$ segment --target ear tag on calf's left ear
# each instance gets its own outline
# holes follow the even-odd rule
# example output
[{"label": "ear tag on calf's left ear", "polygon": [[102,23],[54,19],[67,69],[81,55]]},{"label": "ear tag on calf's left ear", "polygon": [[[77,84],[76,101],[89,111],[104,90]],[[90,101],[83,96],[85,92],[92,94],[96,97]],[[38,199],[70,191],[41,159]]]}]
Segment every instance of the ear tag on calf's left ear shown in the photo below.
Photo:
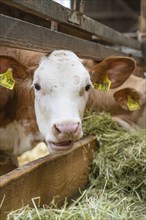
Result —
[{"label": "ear tag on calf's left ear", "polygon": [[15,81],[12,75],[12,70],[13,69],[9,68],[8,69],[5,73],[1,74],[0,75],[0,85],[8,89],[13,90],[15,83]]},{"label": "ear tag on calf's left ear", "polygon": [[131,111],[135,111],[139,109],[140,109],[140,104],[138,102],[131,98],[131,96],[128,96],[127,105],[129,110]]},{"label": "ear tag on calf's left ear", "polygon": [[102,81],[103,82],[98,82],[94,83],[94,88],[98,90],[107,91],[109,91],[110,90],[111,82],[108,77],[109,76],[105,75]]}]

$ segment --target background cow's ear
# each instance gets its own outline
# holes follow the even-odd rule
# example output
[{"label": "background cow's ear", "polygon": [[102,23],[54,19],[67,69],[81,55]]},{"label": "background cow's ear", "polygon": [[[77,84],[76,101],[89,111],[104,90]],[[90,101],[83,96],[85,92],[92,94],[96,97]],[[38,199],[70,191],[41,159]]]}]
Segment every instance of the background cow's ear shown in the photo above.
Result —
[{"label": "background cow's ear", "polygon": [[[20,85],[22,88],[22,83],[20,82],[25,81],[25,85],[24,83],[23,86],[26,85],[28,86],[29,81],[29,75],[31,78],[31,72],[30,70],[15,59],[11,57],[7,56],[0,55],[0,74],[8,73],[9,75],[9,68],[12,75],[14,84],[13,85],[11,89],[7,89],[11,87],[10,86],[9,82],[8,85],[2,83],[0,86],[0,110],[4,109],[8,102],[13,97],[14,93],[13,89],[14,89],[16,85]],[[5,78],[9,80],[8,76]],[[30,83],[30,88],[31,86],[31,81]],[[24,80],[24,79],[28,79],[28,80]],[[30,96],[29,94],[28,98]],[[6,86],[8,86],[9,84],[9,87]],[[11,70],[12,68],[12,72]],[[26,94],[25,95],[26,97]],[[1,113],[2,115],[2,112]]]},{"label": "background cow's ear", "polygon": [[12,73],[14,80],[16,80],[17,83],[17,80],[26,78],[26,77],[28,73],[28,68],[26,67],[18,61],[15,59],[9,56],[2,56],[1,54],[0,59],[0,74],[4,73],[10,68],[12,69]]},{"label": "background cow's ear", "polygon": [[128,97],[130,97],[130,101],[131,99],[133,103],[138,103],[139,105],[140,101],[140,95],[138,91],[132,88],[125,88],[123,89],[122,89],[114,93],[114,95],[113,95],[115,100],[120,107],[126,110],[129,110],[127,103],[128,105]]},{"label": "background cow's ear", "polygon": [[111,82],[111,88],[115,88],[118,87],[126,81],[130,75],[134,70],[136,66],[136,63],[134,59],[127,57],[110,57],[108,58],[107,58],[100,63],[96,65],[89,71],[91,75],[91,79],[93,83],[99,82],[97,83],[102,83],[103,79],[107,76]]}]

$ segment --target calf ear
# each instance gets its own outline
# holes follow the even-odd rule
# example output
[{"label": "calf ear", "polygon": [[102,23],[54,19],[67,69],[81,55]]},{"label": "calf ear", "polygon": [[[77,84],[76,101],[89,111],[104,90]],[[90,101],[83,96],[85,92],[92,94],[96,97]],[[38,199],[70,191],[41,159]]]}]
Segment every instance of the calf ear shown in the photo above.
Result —
[{"label": "calf ear", "polygon": [[7,72],[8,69],[12,69],[12,74],[15,81],[17,82],[17,80],[26,78],[28,70],[27,67],[26,67],[20,63],[20,62],[13,58],[9,56],[5,56],[1,55],[0,58],[0,74],[4,74],[3,73]]},{"label": "calf ear", "polygon": [[113,96],[114,96],[115,100],[122,109],[123,107],[123,109],[132,111],[133,110],[131,109],[130,109],[129,105],[134,105],[132,106],[136,109],[132,109],[134,110],[138,110],[140,107],[140,96],[139,92],[132,88],[125,88],[120,90],[116,92],[115,92]]},{"label": "calf ear", "polygon": [[96,65],[89,71],[91,75],[91,79],[93,83],[102,83],[106,76],[108,76],[108,77],[111,82],[111,88],[115,88],[120,86],[120,85],[124,83],[125,79],[126,81],[130,75],[134,70],[136,66],[136,63],[134,59],[127,57],[111,57],[107,58],[100,63]]}]

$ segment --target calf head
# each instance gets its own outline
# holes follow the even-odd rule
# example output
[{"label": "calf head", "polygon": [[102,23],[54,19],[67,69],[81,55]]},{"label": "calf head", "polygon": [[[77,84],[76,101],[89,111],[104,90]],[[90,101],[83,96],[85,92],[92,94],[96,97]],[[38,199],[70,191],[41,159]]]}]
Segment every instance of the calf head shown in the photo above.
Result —
[{"label": "calf head", "polygon": [[[17,83],[21,80],[26,77],[26,70],[24,66],[22,65],[17,61],[13,58],[8,56],[2,56],[1,54],[0,59],[0,71],[1,77],[9,70],[7,69],[11,69],[12,74],[15,81],[15,87],[17,87]],[[12,115],[10,116],[10,112],[15,104],[16,104],[14,99],[13,101],[13,96],[14,98],[15,94],[14,90],[10,90],[1,85],[0,86],[0,117],[1,121],[2,119],[6,114],[7,116],[7,108],[9,112],[8,115],[9,119],[11,116],[11,118],[13,117]],[[2,127],[2,122],[1,125]]]},{"label": "calf head", "polygon": [[[38,133],[38,129],[35,118],[34,107],[34,93],[32,88],[31,90],[32,78],[32,72],[26,67],[14,58],[9,56],[5,56],[1,55],[0,58],[0,99],[0,133],[3,135],[0,135],[0,146],[1,150],[12,152],[16,154],[20,154],[29,149],[39,141],[35,137]],[[5,87],[4,81],[1,80],[5,79],[8,83],[9,77],[7,73],[11,68],[11,73],[13,78],[15,82],[14,88],[11,90]]]},{"label": "calf head", "polygon": [[[74,141],[80,139],[83,135],[81,121],[88,98],[90,89],[93,87],[92,82],[98,82],[102,81],[103,75],[107,74],[111,82],[111,87],[113,88],[118,86],[122,84],[129,76],[133,71],[135,67],[135,62],[132,58],[116,57],[108,58],[102,62],[97,65],[88,72],[83,65],[80,60],[73,52],[62,50],[52,52],[49,56],[44,57],[40,62],[39,66],[36,70],[34,74],[33,84],[35,92],[35,109],[36,117],[40,132],[43,134],[50,150],[51,151],[56,151],[69,150],[72,146]],[[122,79],[122,74],[124,75]]]},{"label": "calf head", "polygon": [[119,90],[116,92],[115,92],[113,96],[114,96],[116,102],[122,109],[127,110],[129,111],[128,102],[128,97],[129,99],[129,96],[131,101],[132,99],[133,103],[138,103],[140,105],[141,100],[140,97],[140,93],[133,88],[125,88],[120,90]]},{"label": "calf head", "polygon": [[36,70],[34,74],[34,78],[33,83],[35,90],[35,111],[38,125],[40,130],[49,146],[51,151],[58,150],[67,150],[71,148],[74,141],[80,139],[82,136],[81,120],[85,107],[88,97],[88,91],[92,85],[90,79],[90,75],[81,63],[79,58],[73,53],[69,51],[53,51],[48,57],[44,57],[41,61],[39,66]]},{"label": "calf head", "polygon": [[[30,89],[30,88],[32,81],[32,75],[30,70],[14,58],[9,56],[5,56],[1,55],[0,58],[0,73],[2,77],[9,69],[10,69],[12,73],[12,76],[15,82],[14,88],[11,90],[7,88],[5,88],[5,86],[0,85],[0,107],[1,113],[3,109],[4,110],[6,114],[8,109],[8,113],[7,117],[11,118],[12,119],[16,119],[17,116],[19,111],[22,113],[22,108],[25,106],[25,109],[27,108],[28,108],[28,104],[29,102],[29,105],[33,98],[33,94]],[[14,115],[10,115],[11,112]],[[16,116],[16,112],[17,110],[17,114]],[[25,110],[24,111],[23,113],[25,113]]]},{"label": "calf head", "polygon": [[[133,79],[133,74],[128,80],[130,84],[124,85],[127,86],[127,87],[119,89],[113,95],[114,98],[116,102],[116,105],[120,106],[121,110],[122,111],[119,111],[117,116],[113,118],[115,120],[123,127],[129,130],[132,130],[136,128],[140,128],[145,129],[146,127],[146,83],[146,79],[145,79],[138,77],[134,77]],[[122,116],[121,114],[122,112]]]},{"label": "calf head", "polygon": [[[132,104],[136,106],[137,104],[137,108],[134,110],[138,110],[141,107],[145,105],[146,103],[146,84],[145,85],[142,89],[144,90],[141,92],[134,88],[128,88],[130,87],[122,89],[121,89],[115,92],[114,95],[113,95],[116,102],[122,109],[130,111],[129,107],[129,103],[131,100],[131,104]],[[146,82],[144,79],[143,81],[146,83]],[[139,105],[139,108],[138,107]]]}]

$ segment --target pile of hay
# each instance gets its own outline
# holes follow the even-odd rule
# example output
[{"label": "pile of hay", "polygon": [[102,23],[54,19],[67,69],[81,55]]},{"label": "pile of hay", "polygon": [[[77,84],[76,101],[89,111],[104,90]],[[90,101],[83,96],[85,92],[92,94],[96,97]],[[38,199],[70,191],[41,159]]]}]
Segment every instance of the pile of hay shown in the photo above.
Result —
[{"label": "pile of hay", "polygon": [[84,119],[83,126],[85,135],[91,134],[96,135],[101,147],[94,157],[92,171],[89,177],[90,181],[90,185],[85,191],[81,193],[81,197],[77,200],[72,202],[73,203],[67,207],[67,201],[61,209],[57,209],[52,202],[52,207],[45,207],[40,209],[36,207],[34,202],[34,209],[27,206],[8,215],[7,220],[15,219],[20,220],[27,220],[31,219],[35,220],[39,219],[44,220],[106,220],[136,220],[134,219],[142,220],[146,219],[146,130],[128,132],[124,130],[112,121],[110,115],[102,113],[99,115],[92,113],[92,115],[87,115]]}]

